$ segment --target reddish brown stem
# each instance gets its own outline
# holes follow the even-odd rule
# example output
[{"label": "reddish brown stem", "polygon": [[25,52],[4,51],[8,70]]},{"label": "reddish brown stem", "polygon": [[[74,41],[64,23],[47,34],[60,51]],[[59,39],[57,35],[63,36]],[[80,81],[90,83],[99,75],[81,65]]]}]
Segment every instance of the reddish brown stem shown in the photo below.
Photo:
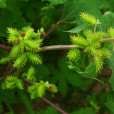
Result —
[{"label": "reddish brown stem", "polygon": [[63,7],[63,10],[61,15],[60,20],[63,18],[65,10],[65,7]]},{"label": "reddish brown stem", "polygon": [[43,100],[48,104],[63,114],[68,114],[68,113],[64,111],[60,108],[58,107],[54,104],[44,97],[41,97],[42,101]]},{"label": "reddish brown stem", "polygon": [[15,67],[13,67],[7,72],[7,76],[8,75],[14,71],[15,69]]},{"label": "reddish brown stem", "polygon": [[42,39],[45,39],[56,27],[60,24],[62,23],[60,21],[56,23],[48,32],[44,35]]},{"label": "reddish brown stem", "polygon": [[11,47],[0,44],[0,48],[10,51],[8,50],[11,50]]},{"label": "reddish brown stem", "polygon": [[3,78],[5,78],[9,69],[11,62],[11,60],[9,63],[3,76]]},{"label": "reddish brown stem", "polygon": [[90,54],[91,59],[94,64],[94,60],[92,54]]}]

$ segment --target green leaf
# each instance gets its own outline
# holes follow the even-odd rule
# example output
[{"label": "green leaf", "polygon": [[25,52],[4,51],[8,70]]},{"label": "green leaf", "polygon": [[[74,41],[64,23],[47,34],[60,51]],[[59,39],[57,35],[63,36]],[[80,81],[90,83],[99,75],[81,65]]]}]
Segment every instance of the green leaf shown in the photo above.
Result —
[{"label": "green leaf", "polygon": [[41,0],[44,1],[48,1],[52,4],[50,5],[54,5],[63,4],[65,0]]},{"label": "green leaf", "polygon": [[29,100],[24,92],[20,90],[19,93],[20,96],[22,101],[26,107],[28,111],[29,114],[35,114],[35,112],[33,110]]},{"label": "green leaf", "polygon": [[3,111],[3,107],[1,103],[0,105],[0,113],[4,112]]},{"label": "green leaf", "polygon": [[110,81],[111,86],[114,92],[114,53],[107,59],[106,63],[107,61],[108,67],[112,69],[112,73],[109,83]]},{"label": "green leaf", "polygon": [[39,110],[41,111],[37,113],[39,114],[59,114],[59,112],[55,109],[53,107],[49,107],[45,110]]},{"label": "green leaf", "polygon": [[96,65],[94,63],[90,63],[86,69],[85,74],[84,72],[84,77],[93,79],[94,78],[97,76],[96,73]]},{"label": "green leaf", "polygon": [[86,109],[83,108],[77,111],[72,112],[71,114],[96,114],[96,112],[91,108],[84,108]]},{"label": "green leaf", "polygon": [[67,92],[67,87],[68,89],[67,82],[64,80],[66,79],[60,79],[59,84],[59,89],[63,96],[65,96]]},{"label": "green leaf", "polygon": [[66,58],[62,58],[64,59],[60,59],[58,63],[58,69],[55,69],[53,65],[50,65],[48,66],[50,71],[52,74],[53,75],[50,80],[52,80],[52,82],[57,83],[59,83],[59,88],[60,92],[64,95],[66,95],[67,91],[68,84],[72,85],[73,86],[78,87],[82,89],[83,89],[87,88],[89,83],[88,84],[87,79],[86,81],[85,79],[83,84],[83,80],[82,80],[80,75],[75,72],[71,71],[68,67],[67,60]]},{"label": "green leaf", "polygon": [[84,29],[85,25],[84,24],[79,26],[78,26],[70,30],[66,31],[63,32],[77,33]]},{"label": "green leaf", "polygon": [[108,95],[108,98],[106,103],[105,104],[112,112],[112,114],[114,113],[114,92],[110,92]]},{"label": "green leaf", "polygon": [[0,8],[6,8],[7,4],[6,5],[6,0],[0,0]]}]

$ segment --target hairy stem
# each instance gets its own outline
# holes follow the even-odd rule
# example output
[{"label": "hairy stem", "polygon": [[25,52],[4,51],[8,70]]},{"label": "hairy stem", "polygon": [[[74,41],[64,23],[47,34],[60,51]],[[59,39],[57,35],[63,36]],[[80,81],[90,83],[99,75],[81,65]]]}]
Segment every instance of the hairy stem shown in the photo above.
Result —
[{"label": "hairy stem", "polygon": [[45,46],[38,50],[38,52],[40,52],[52,50],[66,50],[78,47],[77,45],[53,45],[51,46]]},{"label": "hairy stem", "polygon": [[[46,102],[48,104],[63,114],[69,114],[63,110],[62,109],[58,107],[46,98],[44,97],[39,97]],[[33,82],[25,78],[20,78],[23,80],[31,84],[35,84],[35,82]],[[27,86],[28,88],[28,85]]]}]

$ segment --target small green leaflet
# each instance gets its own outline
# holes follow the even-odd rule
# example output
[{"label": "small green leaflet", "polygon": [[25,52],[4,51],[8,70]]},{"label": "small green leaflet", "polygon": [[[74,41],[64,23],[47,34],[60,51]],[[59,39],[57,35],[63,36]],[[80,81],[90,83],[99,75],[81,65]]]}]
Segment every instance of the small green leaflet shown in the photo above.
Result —
[{"label": "small green leaflet", "polygon": [[85,73],[85,77],[90,78],[95,78],[96,76],[96,67],[94,63],[91,63],[91,65],[90,63],[86,69]]},{"label": "small green leaflet", "polygon": [[85,24],[78,26],[70,30],[66,31],[63,32],[77,33],[84,29],[85,25]]}]

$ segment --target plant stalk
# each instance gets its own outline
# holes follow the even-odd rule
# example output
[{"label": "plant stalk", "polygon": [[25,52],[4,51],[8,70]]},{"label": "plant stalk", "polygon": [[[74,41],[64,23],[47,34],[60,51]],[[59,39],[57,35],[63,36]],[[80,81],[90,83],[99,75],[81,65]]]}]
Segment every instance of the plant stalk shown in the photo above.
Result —
[{"label": "plant stalk", "polygon": [[[42,49],[36,50],[39,52],[53,50],[65,50],[75,48],[79,46],[75,45],[52,45],[50,46],[45,46],[40,48]],[[10,51],[12,48],[8,46],[3,46],[5,45],[0,44],[0,48]],[[114,41],[114,38],[108,38],[100,40],[100,42],[105,42]]]}]

